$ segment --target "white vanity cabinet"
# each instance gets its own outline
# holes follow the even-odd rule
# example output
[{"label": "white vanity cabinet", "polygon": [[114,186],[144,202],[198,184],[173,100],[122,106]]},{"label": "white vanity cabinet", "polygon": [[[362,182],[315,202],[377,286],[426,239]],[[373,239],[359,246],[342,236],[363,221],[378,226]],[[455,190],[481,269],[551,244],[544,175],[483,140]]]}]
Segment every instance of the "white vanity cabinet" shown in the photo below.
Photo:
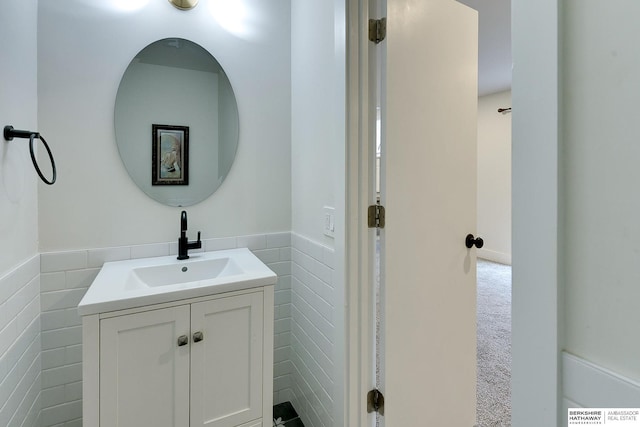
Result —
[{"label": "white vanity cabinet", "polygon": [[273,341],[273,285],[258,288],[93,315],[83,316],[84,427],[266,427],[272,424]]}]

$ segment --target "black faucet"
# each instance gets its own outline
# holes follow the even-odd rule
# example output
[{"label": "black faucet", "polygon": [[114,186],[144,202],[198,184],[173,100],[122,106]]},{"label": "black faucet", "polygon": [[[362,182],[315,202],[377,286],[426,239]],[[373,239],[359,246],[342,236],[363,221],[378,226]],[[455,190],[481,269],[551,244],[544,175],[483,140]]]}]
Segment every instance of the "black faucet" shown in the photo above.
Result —
[{"label": "black faucet", "polygon": [[178,240],[178,255],[177,259],[180,260],[189,259],[188,250],[191,249],[200,249],[202,246],[200,238],[201,234],[198,230],[197,241],[189,242],[186,235],[187,229],[187,215],[186,211],[182,211],[181,215],[181,219],[180,236]]}]

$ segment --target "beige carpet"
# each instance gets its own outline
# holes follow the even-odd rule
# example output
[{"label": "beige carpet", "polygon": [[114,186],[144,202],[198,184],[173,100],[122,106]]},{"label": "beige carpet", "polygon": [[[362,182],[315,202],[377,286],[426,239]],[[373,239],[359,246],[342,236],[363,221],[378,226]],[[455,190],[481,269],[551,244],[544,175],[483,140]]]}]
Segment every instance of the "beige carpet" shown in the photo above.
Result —
[{"label": "beige carpet", "polygon": [[511,267],[478,259],[477,270],[477,343],[478,372],[477,385],[477,418],[479,427],[511,426],[511,402],[510,389],[511,367]]}]

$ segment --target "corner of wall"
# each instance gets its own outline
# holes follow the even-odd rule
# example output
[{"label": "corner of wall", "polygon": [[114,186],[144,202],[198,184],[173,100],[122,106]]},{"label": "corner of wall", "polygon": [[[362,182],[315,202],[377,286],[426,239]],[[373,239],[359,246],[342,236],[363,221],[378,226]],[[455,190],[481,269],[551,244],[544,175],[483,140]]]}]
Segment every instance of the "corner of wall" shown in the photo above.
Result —
[{"label": "corner of wall", "polygon": [[[38,191],[37,176],[32,166],[27,143],[22,140],[6,141],[0,137],[0,391],[0,425],[24,426],[39,425],[41,413],[41,353],[38,236]],[[0,127],[11,125],[18,129],[38,129],[37,102],[37,29],[33,26],[24,26],[25,22],[37,22],[38,10],[38,0],[25,0],[4,4],[0,17],[0,37],[3,41],[3,56],[9,59],[0,66],[0,80],[2,84],[2,95],[0,99]]]}]

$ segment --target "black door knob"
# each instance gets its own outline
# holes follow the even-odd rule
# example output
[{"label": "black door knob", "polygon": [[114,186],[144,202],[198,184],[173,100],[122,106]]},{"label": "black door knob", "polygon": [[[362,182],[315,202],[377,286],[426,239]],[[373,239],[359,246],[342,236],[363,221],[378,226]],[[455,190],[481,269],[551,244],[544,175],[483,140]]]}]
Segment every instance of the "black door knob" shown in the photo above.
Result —
[{"label": "black door knob", "polygon": [[482,238],[478,237],[479,238],[475,238],[473,234],[468,234],[466,237],[465,244],[467,248],[472,248],[474,245],[478,248],[482,248],[484,243]]}]

